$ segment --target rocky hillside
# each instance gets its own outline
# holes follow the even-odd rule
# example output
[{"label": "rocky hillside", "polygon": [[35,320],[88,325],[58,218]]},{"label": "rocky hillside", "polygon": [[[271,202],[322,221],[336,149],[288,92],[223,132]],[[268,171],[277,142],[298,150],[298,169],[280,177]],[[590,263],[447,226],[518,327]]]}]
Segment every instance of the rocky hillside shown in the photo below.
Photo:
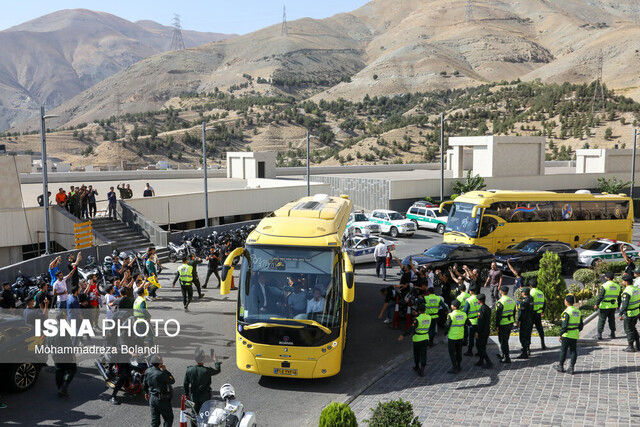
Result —
[{"label": "rocky hillside", "polygon": [[[32,118],[42,103],[52,108],[69,99],[98,82],[143,59],[168,49],[171,41],[172,28],[150,21],[130,22],[110,14],[80,9],[59,11],[24,23],[0,32],[0,44],[2,52],[0,56],[0,131]],[[183,31],[183,38],[186,46],[191,47],[226,38],[223,34]]]}]

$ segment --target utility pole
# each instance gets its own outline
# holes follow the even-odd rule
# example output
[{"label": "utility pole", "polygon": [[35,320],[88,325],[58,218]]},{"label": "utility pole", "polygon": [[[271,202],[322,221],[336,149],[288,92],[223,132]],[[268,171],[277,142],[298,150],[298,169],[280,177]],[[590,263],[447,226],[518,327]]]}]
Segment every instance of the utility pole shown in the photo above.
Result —
[{"label": "utility pole", "polygon": [[636,152],[637,148],[636,144],[637,140],[637,129],[634,129],[633,147],[632,154],[632,166],[631,177],[630,196],[633,200],[634,194],[635,179],[636,159]]},{"label": "utility pole", "polygon": [[48,195],[48,176],[47,165],[46,142],[46,130],[45,119],[50,118],[59,117],[55,115],[45,115],[45,107],[41,105],[40,110],[41,153],[43,192],[44,225],[45,229],[44,231],[45,243],[45,255],[50,254],[50,227]]},{"label": "utility pole", "polygon": [[310,137],[309,132],[307,129],[306,138],[306,161],[307,189],[307,196],[310,196]]},{"label": "utility pole", "polygon": [[444,113],[441,113],[440,118],[440,160],[440,202],[444,201],[444,158],[445,154],[444,139]]},{"label": "utility pole", "polygon": [[283,36],[287,36],[288,34],[288,30],[286,14],[286,5],[283,5],[283,12],[281,28],[281,35]]},{"label": "utility pole", "polygon": [[209,227],[208,194],[207,160],[206,153],[206,123],[203,119],[202,126],[202,148],[203,164],[204,186],[204,197],[205,219],[205,227]]},{"label": "utility pole", "polygon": [[172,36],[169,49],[170,51],[179,50],[184,50],[185,46],[181,30],[181,22],[179,14],[174,14],[174,17],[172,21],[172,25],[173,29]]}]

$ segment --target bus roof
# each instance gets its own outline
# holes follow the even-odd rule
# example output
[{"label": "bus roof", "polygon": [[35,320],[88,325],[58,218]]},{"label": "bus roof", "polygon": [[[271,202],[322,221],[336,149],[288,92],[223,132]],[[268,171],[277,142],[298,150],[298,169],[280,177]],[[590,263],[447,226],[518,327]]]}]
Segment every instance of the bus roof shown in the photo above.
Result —
[{"label": "bus roof", "polygon": [[272,216],[264,218],[247,238],[247,244],[265,244],[303,246],[334,246],[339,247],[352,207],[352,203],[346,196],[334,197],[323,194],[319,194],[288,203],[274,212]]},{"label": "bus roof", "polygon": [[580,193],[561,193],[549,191],[527,191],[505,190],[493,190],[489,191],[474,191],[463,194],[455,199],[456,202],[463,202],[486,206],[492,203],[500,201],[595,201],[599,200],[602,201],[610,200],[614,201],[630,200],[629,196],[623,195]]}]

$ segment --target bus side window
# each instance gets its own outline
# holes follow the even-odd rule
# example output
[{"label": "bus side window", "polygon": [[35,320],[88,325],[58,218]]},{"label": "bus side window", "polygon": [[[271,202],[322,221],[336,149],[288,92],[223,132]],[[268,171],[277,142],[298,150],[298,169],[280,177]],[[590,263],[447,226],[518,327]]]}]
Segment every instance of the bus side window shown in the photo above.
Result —
[{"label": "bus side window", "polygon": [[484,237],[488,235],[494,231],[498,226],[498,221],[495,219],[491,217],[484,216],[482,220],[482,222],[480,232],[480,237]]}]

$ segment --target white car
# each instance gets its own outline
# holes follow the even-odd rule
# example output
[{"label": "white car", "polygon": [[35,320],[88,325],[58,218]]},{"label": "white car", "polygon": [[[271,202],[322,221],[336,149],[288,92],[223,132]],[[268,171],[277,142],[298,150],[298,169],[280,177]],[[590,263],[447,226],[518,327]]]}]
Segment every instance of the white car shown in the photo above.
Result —
[{"label": "white car", "polygon": [[578,265],[588,267],[592,266],[600,262],[610,262],[624,260],[620,249],[624,247],[628,256],[633,259],[638,258],[640,251],[640,247],[629,243],[608,239],[592,239],[575,249],[578,253]]},{"label": "white car", "polygon": [[448,218],[448,211],[444,210],[441,214],[439,211],[439,207],[429,204],[419,203],[414,203],[407,211],[406,217],[414,222],[418,228],[421,227],[428,229],[437,231],[439,234],[443,234],[445,230]]},{"label": "white car", "polygon": [[350,236],[355,235],[376,235],[380,234],[380,226],[377,224],[371,222],[365,213],[361,212],[355,212],[350,214],[347,223],[347,227],[344,234]]},{"label": "white car", "polygon": [[413,236],[417,229],[416,223],[406,218],[398,212],[390,210],[379,209],[373,211],[369,219],[372,222],[380,225],[381,232],[388,234],[395,238],[401,235]]},{"label": "white car", "polygon": [[[347,252],[353,264],[354,263],[368,263],[375,262],[374,250],[379,241],[380,237],[354,236],[346,240],[344,247],[345,252]],[[398,242],[382,239],[386,245],[388,249],[393,255]]]}]

